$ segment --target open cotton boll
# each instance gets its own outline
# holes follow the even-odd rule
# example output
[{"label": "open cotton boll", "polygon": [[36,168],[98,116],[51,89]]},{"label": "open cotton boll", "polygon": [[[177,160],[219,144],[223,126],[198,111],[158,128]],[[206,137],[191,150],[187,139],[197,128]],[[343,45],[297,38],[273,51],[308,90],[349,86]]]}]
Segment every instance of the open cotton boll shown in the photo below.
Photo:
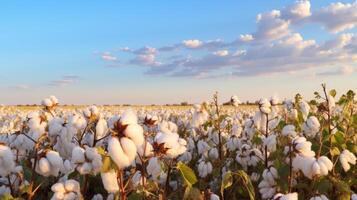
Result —
[{"label": "open cotton boll", "polygon": [[293,125],[287,125],[283,127],[282,131],[282,135],[284,136],[288,136],[292,138],[294,138],[297,134],[295,130],[295,126]]},{"label": "open cotton boll", "polygon": [[51,95],[49,98],[51,101],[53,105],[60,103],[59,102],[57,98],[55,96]]},{"label": "open cotton boll", "polygon": [[140,125],[136,124],[129,124],[124,131],[124,134],[129,138],[135,143],[137,147],[143,145],[144,142],[143,129]]},{"label": "open cotton boll", "polygon": [[142,178],[141,173],[140,171],[136,171],[131,180],[132,180],[133,185],[134,187],[138,187],[140,185],[145,185],[146,183],[146,178],[144,178],[146,177]]},{"label": "open cotton boll", "polygon": [[122,169],[130,165],[134,160],[136,156],[137,150],[135,143],[131,140],[127,138],[123,137],[119,139],[120,138],[115,137],[111,137],[109,140],[108,145],[108,153],[114,162],[115,162],[119,169]]},{"label": "open cotton boll", "polygon": [[212,164],[210,162],[202,161],[201,161],[198,166],[198,170],[199,174],[200,177],[205,178],[207,175],[211,174],[212,170]]},{"label": "open cotton boll", "polygon": [[324,195],[318,195],[320,196],[315,196],[309,199],[312,200],[330,200]]},{"label": "open cotton boll", "polygon": [[219,196],[213,193],[211,193],[210,196],[210,200],[220,200]]},{"label": "open cotton boll", "polygon": [[51,168],[51,166],[49,162],[46,158],[41,158],[39,161],[38,166],[39,170],[41,173],[42,174],[50,174]]},{"label": "open cotton boll", "polygon": [[85,150],[79,146],[75,146],[77,147],[73,148],[72,153],[72,158],[71,160],[74,164],[81,163],[85,162]]},{"label": "open cotton boll", "polygon": [[276,135],[272,134],[273,135],[269,135],[267,138],[263,138],[263,143],[265,147],[266,145],[269,152],[274,152],[276,149]]},{"label": "open cotton boll", "polygon": [[332,113],[332,112],[336,105],[334,97],[330,95],[327,96],[328,104],[328,105],[330,113]]},{"label": "open cotton boll", "polygon": [[0,175],[4,177],[10,174],[14,168],[15,166],[15,157],[13,153],[9,147],[2,144],[0,144]]},{"label": "open cotton boll", "polygon": [[102,138],[107,134],[108,130],[108,126],[106,120],[102,118],[100,118],[97,123],[96,126],[96,139],[98,139]]},{"label": "open cotton boll", "polygon": [[138,119],[136,113],[132,110],[127,110],[121,115],[120,119],[120,122],[125,125],[128,124],[136,124],[138,123]]},{"label": "open cotton boll", "polygon": [[[141,156],[149,157],[153,155],[154,154],[153,149],[153,147],[149,142],[145,141],[144,144],[143,144],[137,148],[138,154]],[[144,153],[144,147],[145,149],[145,155],[143,155]]]},{"label": "open cotton boll", "polygon": [[46,98],[41,101],[41,105],[46,106],[44,107],[49,107],[53,106],[53,102],[50,100],[52,99]]},{"label": "open cotton boll", "polygon": [[271,106],[270,102],[266,99],[260,99],[259,104],[259,108],[260,112],[264,113],[265,114],[269,114],[271,111]]},{"label": "open cotton boll", "polygon": [[318,120],[315,116],[310,116],[303,125],[303,130],[304,134],[310,137],[315,137],[318,132],[319,132],[320,128],[320,124]]},{"label": "open cotton boll", "polygon": [[159,124],[158,128],[160,132],[169,134],[172,133],[176,133],[178,130],[178,128],[176,124],[172,122],[168,121],[163,121]]},{"label": "open cotton boll", "polygon": [[240,101],[236,95],[234,95],[233,97],[232,95],[230,102],[231,100],[231,104],[235,107],[238,107],[241,102]]},{"label": "open cotton boll", "polygon": [[155,178],[159,176],[161,172],[162,171],[160,162],[158,158],[157,157],[153,157],[149,159],[148,164],[146,170],[147,168],[147,173],[153,177]]},{"label": "open cotton boll", "polygon": [[307,157],[311,157],[315,156],[315,152],[311,150],[312,143],[308,141],[307,141],[305,137],[298,137],[293,140],[293,146],[295,151],[299,152],[299,155]]},{"label": "open cotton boll", "polygon": [[63,161],[58,152],[50,150],[50,151],[47,152],[46,155],[47,160],[50,162],[51,166],[51,175],[56,176],[57,176],[61,168],[62,170],[63,166]]},{"label": "open cotton boll", "polygon": [[212,148],[209,152],[209,157],[212,159],[218,159],[219,155],[217,148]]},{"label": "open cotton boll", "polygon": [[115,170],[111,169],[113,170],[111,170],[107,172],[102,172],[101,175],[102,180],[105,190],[109,193],[117,193],[115,192],[119,191],[119,186],[117,180],[117,176]]},{"label": "open cotton boll", "polygon": [[301,102],[300,100],[299,107],[300,105],[300,110],[302,114],[304,120],[306,120],[308,116],[310,111],[310,107],[308,103],[306,101],[302,100]]},{"label": "open cotton boll", "polygon": [[103,196],[100,194],[95,194],[92,198],[91,200],[104,200]]},{"label": "open cotton boll", "polygon": [[186,147],[187,143],[184,139],[179,138],[179,135],[176,133],[167,134],[163,133],[158,133],[155,137],[154,141],[158,144],[160,144],[164,143],[164,148],[166,148],[167,149],[166,154],[167,157],[174,158],[182,154],[186,151]]},{"label": "open cotton boll", "polygon": [[357,200],[357,194],[353,193],[352,195],[351,193],[351,200]]},{"label": "open cotton boll", "polygon": [[344,150],[343,150],[339,157],[340,162],[345,172],[347,172],[350,168],[350,164],[355,165],[356,163],[356,156],[348,150],[346,149]]},{"label": "open cotton boll", "polygon": [[51,189],[54,193],[51,199],[52,200],[80,200],[82,197],[80,191],[80,186],[78,182],[74,180],[71,179],[64,182],[57,183],[53,185],[52,185]]},{"label": "open cotton boll", "polygon": [[296,193],[281,194],[281,193],[276,194],[273,199],[276,200],[298,200],[298,193],[294,192]]}]

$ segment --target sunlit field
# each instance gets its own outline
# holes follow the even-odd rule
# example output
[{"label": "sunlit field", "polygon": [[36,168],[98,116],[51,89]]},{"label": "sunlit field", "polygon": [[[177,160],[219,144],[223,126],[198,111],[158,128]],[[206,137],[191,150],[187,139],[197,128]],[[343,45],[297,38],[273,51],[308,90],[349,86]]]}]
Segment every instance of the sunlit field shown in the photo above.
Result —
[{"label": "sunlit field", "polygon": [[1,106],[0,111],[0,175],[2,199],[193,199],[312,199],[355,199],[357,189],[357,172],[356,163],[357,143],[357,110],[354,91],[349,91],[345,94],[339,94],[334,90],[327,90],[324,84],[322,90],[315,93],[315,98],[311,100],[305,99],[298,94],[290,100],[280,100],[274,97],[267,99],[261,98],[256,105],[243,105],[235,95],[228,101],[220,100],[217,94],[201,104],[180,106],[63,106],[54,95],[42,100],[40,106]]}]

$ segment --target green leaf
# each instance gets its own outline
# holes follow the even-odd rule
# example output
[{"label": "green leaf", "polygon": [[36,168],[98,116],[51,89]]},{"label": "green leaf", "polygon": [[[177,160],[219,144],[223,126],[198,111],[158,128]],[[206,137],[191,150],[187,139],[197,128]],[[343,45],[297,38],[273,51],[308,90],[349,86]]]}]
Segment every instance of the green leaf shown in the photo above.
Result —
[{"label": "green leaf", "polygon": [[229,171],[224,175],[221,185],[221,191],[220,191],[222,196],[224,196],[224,189],[229,188],[231,185],[232,187],[233,181],[233,177],[231,171]]},{"label": "green leaf", "polygon": [[336,147],[332,147],[334,148],[330,149],[330,155],[332,156],[336,156],[340,155],[340,150]]},{"label": "green leaf", "polygon": [[136,193],[135,192],[131,193],[128,197],[128,200],[140,200],[144,199],[142,194]]},{"label": "green leaf", "polygon": [[186,200],[194,200],[203,199],[202,196],[201,191],[199,189],[192,187],[187,187],[185,190],[185,191],[183,199]]},{"label": "green leaf", "polygon": [[102,166],[101,172],[105,172],[103,173],[110,171],[112,169],[117,169],[117,166],[116,165],[109,156],[102,156],[103,165]]},{"label": "green leaf", "polygon": [[330,90],[329,94],[333,97],[335,97],[337,92],[335,91],[337,90],[334,89]]},{"label": "green leaf", "polygon": [[182,162],[181,161],[177,163],[177,168],[181,173],[181,174],[184,179],[187,186],[192,187],[197,181],[197,179],[195,174],[193,170]]},{"label": "green leaf", "polygon": [[332,143],[337,145],[341,145],[345,143],[344,135],[345,134],[340,131],[337,131],[334,135],[330,136],[332,137]]},{"label": "green leaf", "polygon": [[[234,188],[235,191],[236,189],[240,190],[243,188],[240,186],[243,186],[246,190],[248,192],[249,198],[250,200],[254,200],[255,198],[255,193],[254,188],[251,182],[250,178],[246,173],[246,172],[242,170],[238,170],[237,172],[228,172],[232,174],[225,175],[224,180],[226,177],[226,179],[225,183],[222,183],[221,187],[221,193],[223,193],[225,188],[223,187],[222,186],[226,186],[227,189],[228,187],[232,186],[232,185],[231,181],[233,182],[233,179],[234,177],[238,179],[243,184],[236,187],[238,187],[239,188]],[[233,177],[232,180],[231,180],[230,176]]]},{"label": "green leaf", "polygon": [[5,193],[1,195],[0,194],[0,199],[3,200],[15,200],[18,198],[11,197],[13,196],[9,193]]}]

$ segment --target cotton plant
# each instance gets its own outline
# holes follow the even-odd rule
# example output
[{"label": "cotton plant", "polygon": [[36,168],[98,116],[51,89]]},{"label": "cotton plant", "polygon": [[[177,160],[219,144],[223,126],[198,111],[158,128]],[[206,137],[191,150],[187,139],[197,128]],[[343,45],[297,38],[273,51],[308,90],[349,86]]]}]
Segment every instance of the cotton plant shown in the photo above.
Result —
[{"label": "cotton plant", "polygon": [[[126,199],[136,197],[151,199],[161,198],[198,199],[295,199],[346,199],[355,199],[356,188],[354,182],[356,175],[356,125],[357,107],[354,91],[348,91],[339,98],[334,90],[329,91],[324,84],[322,93],[315,93],[315,98],[309,101],[298,94],[291,100],[280,102],[279,98],[261,99],[254,105],[225,106],[218,102],[218,94],[214,95],[213,100],[187,108],[181,109],[161,107],[155,108],[133,107],[130,111],[123,107],[93,106],[77,109],[62,107],[57,98],[49,97],[44,100],[40,107],[27,111],[4,107],[0,113],[0,194],[0,198],[52,199]],[[236,97],[225,101],[228,105],[238,101]]]}]

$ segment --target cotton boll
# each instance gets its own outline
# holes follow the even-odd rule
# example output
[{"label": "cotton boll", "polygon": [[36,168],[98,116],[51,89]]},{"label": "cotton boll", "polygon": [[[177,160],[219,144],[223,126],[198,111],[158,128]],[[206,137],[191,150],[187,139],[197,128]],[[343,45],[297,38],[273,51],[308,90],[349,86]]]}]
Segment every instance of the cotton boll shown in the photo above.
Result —
[{"label": "cotton boll", "polygon": [[141,173],[140,171],[135,171],[137,172],[133,175],[132,180],[131,178],[134,187],[138,187],[140,185],[144,185],[146,183],[146,179],[144,176],[144,179],[142,178]]},{"label": "cotton boll", "polygon": [[357,194],[351,194],[351,200],[357,200]]},{"label": "cotton boll", "polygon": [[201,161],[198,166],[199,176],[203,178],[204,178],[212,172],[212,164],[209,162]]},{"label": "cotton boll", "polygon": [[45,106],[46,107],[51,107],[53,105],[53,101],[52,103],[51,99],[47,98],[45,99],[43,99],[41,103],[41,105]]},{"label": "cotton boll", "polygon": [[57,183],[51,186],[51,190],[56,193],[65,193],[66,190],[63,183]]},{"label": "cotton boll", "polygon": [[[149,157],[153,155],[153,147],[149,142],[145,141],[144,140],[144,144],[143,144],[140,146],[139,146],[137,150],[139,155],[142,156]],[[144,153],[144,147],[145,149],[145,156]]]},{"label": "cotton boll", "polygon": [[46,153],[46,157],[49,162],[51,165],[51,172],[50,174],[54,176],[57,176],[61,168],[62,170],[63,166],[63,161],[58,152],[50,150]]},{"label": "cotton boll", "polygon": [[53,105],[59,104],[58,103],[58,99],[54,96],[53,95],[48,98],[51,100],[51,101]]},{"label": "cotton boll", "polygon": [[159,124],[158,128],[160,132],[168,134],[172,133],[176,133],[178,130],[178,128],[176,124],[172,122],[168,121],[163,121]]},{"label": "cotton boll", "polygon": [[49,174],[51,170],[51,166],[49,162],[46,158],[42,158],[39,160],[38,167],[38,168],[40,172],[40,174]]},{"label": "cotton boll", "polygon": [[147,167],[147,173],[150,175],[155,178],[159,176],[162,170],[161,169],[161,165],[159,159],[157,157],[153,157],[149,159]]},{"label": "cotton boll", "polygon": [[266,99],[260,99],[259,104],[259,110],[263,113],[265,114],[269,114],[271,111],[271,106],[270,102]]},{"label": "cotton boll", "polygon": [[219,155],[217,148],[214,148],[210,150],[209,153],[209,157],[212,159],[218,159]]},{"label": "cotton boll", "polygon": [[78,146],[77,145],[74,149],[73,147],[72,154],[72,159],[71,159],[74,164],[78,163],[82,163],[85,162],[85,154],[84,156],[85,151],[84,149]]},{"label": "cotton boll", "polygon": [[95,194],[92,198],[91,200],[104,200],[103,196],[100,194]]},{"label": "cotton boll", "polygon": [[167,149],[166,154],[167,157],[171,158],[175,158],[180,155],[184,153],[186,150],[186,146],[187,142],[179,137],[180,136],[176,133],[167,134],[163,133],[158,133],[155,137],[154,141],[158,144],[160,144],[164,143],[164,148],[166,148]]},{"label": "cotton boll", "polygon": [[350,168],[350,164],[353,165],[357,164],[356,163],[356,156],[348,150],[346,149],[344,150],[343,150],[339,157],[339,160],[345,172],[347,172]]},{"label": "cotton boll", "polygon": [[286,125],[282,130],[282,135],[284,136],[288,136],[292,138],[294,138],[297,134],[295,130],[295,126],[293,125]]},{"label": "cotton boll", "polygon": [[134,112],[133,110],[128,110],[126,111],[121,115],[120,122],[125,125],[130,124],[137,124],[138,121],[137,116]]},{"label": "cotton boll", "polygon": [[112,137],[109,139],[108,146],[108,152],[113,161],[115,162],[119,169],[122,169],[128,166],[134,161],[136,154],[137,151],[136,146],[130,139],[124,137],[119,139],[116,137]]},{"label": "cotton boll", "polygon": [[120,190],[118,185],[117,178],[115,170],[111,170],[107,172],[102,172],[101,175],[102,180],[105,190],[109,193],[115,193]]},{"label": "cotton boll", "polygon": [[210,195],[210,200],[220,200],[219,196],[213,193]]},{"label": "cotton boll", "polygon": [[273,199],[276,200],[298,200],[298,193],[294,192],[296,193],[281,194],[281,193],[275,195]]},{"label": "cotton boll", "polygon": [[302,100],[299,105],[300,106],[300,110],[302,114],[304,120],[306,120],[310,110],[310,106],[309,105],[306,101]]},{"label": "cotton boll", "polygon": [[210,148],[210,146],[205,141],[201,140],[197,143],[198,154],[202,155],[206,153]]},{"label": "cotton boll", "polygon": [[80,190],[80,186],[78,182],[74,180],[70,180],[72,179],[68,180],[65,182],[65,189],[68,191],[79,192]]},{"label": "cotton boll", "polygon": [[308,141],[307,141],[305,137],[298,137],[293,140],[293,146],[295,151],[299,152],[300,156],[311,157],[315,156],[315,151],[314,153],[311,149],[312,143]]},{"label": "cotton boll", "polygon": [[4,177],[10,174],[13,169],[14,169],[15,165],[15,157],[13,153],[9,147],[4,145],[0,144],[0,175]]},{"label": "cotton boll", "polygon": [[144,142],[143,129],[140,125],[136,124],[129,124],[124,131],[124,134],[129,138],[135,143],[137,147],[143,145]]},{"label": "cotton boll", "polygon": [[107,134],[108,130],[108,128],[106,120],[102,118],[100,118],[97,123],[96,126],[96,139],[98,139],[102,138]]},{"label": "cotton boll", "polygon": [[236,95],[234,95],[233,97],[232,95],[230,102],[231,100],[231,104],[235,107],[238,107],[241,102],[240,101]]},{"label": "cotton boll", "polygon": [[263,138],[263,142],[264,146],[267,146],[269,152],[274,152],[276,149],[276,135],[272,135],[274,134],[270,135],[266,138]]},{"label": "cotton boll", "polygon": [[303,130],[304,134],[310,137],[315,137],[316,133],[318,133],[320,129],[320,124],[318,120],[315,116],[310,116],[303,125]]}]

